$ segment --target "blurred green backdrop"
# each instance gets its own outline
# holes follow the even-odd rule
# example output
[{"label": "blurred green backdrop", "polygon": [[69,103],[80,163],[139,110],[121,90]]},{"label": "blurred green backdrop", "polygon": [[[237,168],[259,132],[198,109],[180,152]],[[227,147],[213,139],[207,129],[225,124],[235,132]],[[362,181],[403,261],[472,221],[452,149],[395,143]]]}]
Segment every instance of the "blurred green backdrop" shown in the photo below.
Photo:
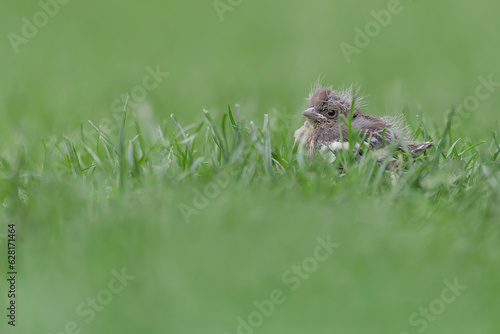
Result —
[{"label": "blurred green backdrop", "polygon": [[[457,3],[453,1],[401,1],[402,12],[394,16],[388,25],[358,54],[353,55],[351,64],[347,62],[340,48],[342,42],[353,44],[356,26],[363,29],[373,18],[369,12],[388,9],[388,1],[341,2],[337,1],[244,1],[233,10],[225,12],[222,22],[211,1],[172,2],[148,0],[141,2],[107,0],[96,2],[72,1],[60,7],[60,12],[15,54],[7,36],[8,32],[21,33],[23,15],[30,19],[41,9],[36,1],[3,1],[0,13],[0,30],[4,36],[0,41],[0,89],[1,135],[4,139],[18,132],[36,138],[68,132],[87,119],[98,121],[110,115],[112,101],[141,83],[148,67],[159,66],[170,75],[158,88],[149,92],[147,99],[158,119],[165,119],[173,112],[182,123],[200,119],[202,107],[214,112],[224,110],[227,104],[240,103],[244,114],[256,119],[276,108],[294,116],[304,108],[311,84],[320,76],[331,85],[359,83],[371,98],[371,111],[376,114],[399,113],[406,106],[412,119],[417,114],[441,123],[447,110],[474,93],[479,77],[493,75],[493,79],[500,81],[498,61],[500,48],[497,38],[500,24],[497,18],[500,6],[495,2],[485,0],[472,3]],[[500,95],[496,92],[483,102],[467,123],[467,136],[488,136],[496,118]]]},{"label": "blurred green backdrop", "polygon": [[[84,333],[236,333],[238,316],[245,317],[254,310],[253,301],[268,298],[273,289],[284,287],[280,275],[313,252],[317,238],[329,235],[344,246],[297,293],[287,295],[288,302],[254,332],[259,333],[322,333],[398,333],[402,330],[417,331],[408,325],[408,316],[440,296],[444,280],[460,277],[469,289],[460,302],[449,306],[426,333],[497,333],[496,302],[491,297],[500,276],[494,269],[500,258],[494,230],[491,237],[471,222],[481,213],[479,206],[464,216],[446,201],[437,209],[422,195],[409,196],[400,207],[375,199],[360,204],[353,194],[341,193],[334,199],[296,194],[292,184],[280,190],[228,188],[192,225],[184,225],[176,204],[192,201],[191,187],[165,189],[152,187],[124,198],[107,200],[104,192],[91,192],[93,186],[46,180],[32,195],[37,199],[19,219],[33,224],[23,232],[22,267],[19,322],[23,333],[60,333],[68,321],[77,320]],[[481,76],[500,81],[499,2],[483,0],[473,2],[439,1],[401,1],[402,11],[348,63],[341,50],[340,43],[354,44],[356,26],[363,29],[373,18],[370,12],[388,9],[388,1],[243,1],[220,19],[212,1],[70,1],[15,53],[7,34],[21,34],[24,16],[30,20],[41,8],[37,1],[4,1],[0,5],[0,151],[14,156],[20,142],[41,153],[40,139],[71,134],[86,120],[98,121],[114,118],[113,102],[142,83],[150,68],[159,67],[170,75],[156,88],[147,92],[148,117],[160,122],[174,113],[182,125],[201,120],[203,107],[216,114],[239,102],[244,118],[261,122],[264,114],[277,110],[299,125],[311,84],[319,77],[332,86],[359,83],[370,97],[369,112],[379,115],[400,113],[404,108],[413,124],[419,116],[441,125],[449,109],[475,94]],[[107,286],[113,268],[119,270],[124,265],[137,279],[88,325],[74,313],[78,304]],[[497,118],[500,93],[495,90],[457,129],[457,136],[490,142]],[[338,219],[331,225],[329,205]],[[439,227],[429,231],[424,223],[431,222]]]}]

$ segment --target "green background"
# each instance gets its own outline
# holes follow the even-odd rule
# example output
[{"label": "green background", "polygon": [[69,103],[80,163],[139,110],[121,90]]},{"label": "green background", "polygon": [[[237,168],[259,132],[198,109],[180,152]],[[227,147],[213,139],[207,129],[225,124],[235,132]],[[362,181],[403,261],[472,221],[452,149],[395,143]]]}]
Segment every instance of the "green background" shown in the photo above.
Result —
[{"label": "green background", "polygon": [[[203,192],[206,182],[182,184],[148,184],[121,196],[97,183],[48,176],[30,191],[28,205],[11,217],[3,209],[2,221],[18,221],[18,328],[7,328],[2,310],[2,333],[60,333],[68,321],[76,321],[84,333],[236,333],[237,317],[245,318],[254,310],[253,301],[267,299],[273,289],[285,290],[287,299],[254,333],[417,333],[420,327],[410,326],[408,317],[440,296],[445,281],[457,277],[468,289],[430,323],[425,333],[498,333],[499,261],[498,216],[464,193],[459,204],[447,197],[429,198],[420,192],[391,197],[363,196],[353,182],[327,192],[284,184],[276,186],[231,182],[187,225],[177,206],[192,203],[195,188]],[[499,3],[491,1],[401,1],[402,10],[349,64],[339,47],[342,42],[353,44],[356,26],[362,29],[373,19],[370,12],[387,9],[387,1],[244,1],[220,19],[211,1],[70,1],[15,54],[6,34],[21,32],[23,16],[30,18],[41,9],[36,1],[4,1],[0,5],[0,154],[13,162],[23,150],[37,167],[43,160],[43,141],[76,134],[82,122],[106,123],[117,117],[111,103],[143,82],[147,67],[159,67],[170,74],[134,113],[154,125],[175,116],[182,125],[203,120],[202,108],[219,116],[229,105],[240,104],[240,115],[261,125],[264,114],[276,115],[298,128],[311,86],[319,77],[334,87],[358,83],[371,98],[367,112],[378,115],[399,114],[404,108],[411,123],[423,117],[430,126],[442,127],[449,109],[474,94],[480,76],[500,81]],[[496,91],[455,128],[455,137],[489,142],[497,120],[500,94]],[[342,246],[292,293],[280,278],[284,272],[313,254],[317,238],[330,236]],[[78,305],[107,287],[113,269],[125,268],[135,279],[88,325],[75,312]],[[2,306],[7,287],[2,279]],[[1,254],[2,272],[7,257]]]}]

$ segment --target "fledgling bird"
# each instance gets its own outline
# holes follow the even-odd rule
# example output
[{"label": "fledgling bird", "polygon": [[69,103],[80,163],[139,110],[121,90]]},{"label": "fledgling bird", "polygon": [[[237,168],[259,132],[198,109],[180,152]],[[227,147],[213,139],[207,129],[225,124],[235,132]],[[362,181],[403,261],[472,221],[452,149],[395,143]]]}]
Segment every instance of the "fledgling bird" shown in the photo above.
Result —
[{"label": "fledgling bird", "polygon": [[[352,88],[346,90],[336,91],[330,88],[321,88],[309,97],[309,107],[302,114],[308,118],[303,126],[295,132],[295,140],[305,140],[308,156],[312,156],[317,148],[322,149],[327,148],[333,152],[343,149],[347,149],[349,134],[347,125],[340,119],[339,115],[343,115],[346,119],[350,118],[352,100],[358,91]],[[371,149],[377,149],[396,141],[400,142],[400,149],[407,147],[409,151],[418,154],[433,146],[433,142],[416,143],[408,139],[403,121],[396,118],[384,119],[361,112],[357,107],[364,106],[363,97],[357,97],[355,104],[351,126],[364,138]]]}]

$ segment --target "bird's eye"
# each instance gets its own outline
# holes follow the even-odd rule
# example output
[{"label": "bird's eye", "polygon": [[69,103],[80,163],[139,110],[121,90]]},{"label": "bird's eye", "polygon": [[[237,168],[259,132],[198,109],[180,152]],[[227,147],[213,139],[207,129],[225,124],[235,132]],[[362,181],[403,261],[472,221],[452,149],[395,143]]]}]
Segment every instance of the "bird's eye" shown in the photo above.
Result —
[{"label": "bird's eye", "polygon": [[332,117],[336,116],[337,112],[335,110],[331,110],[329,111],[328,112],[328,116]]}]

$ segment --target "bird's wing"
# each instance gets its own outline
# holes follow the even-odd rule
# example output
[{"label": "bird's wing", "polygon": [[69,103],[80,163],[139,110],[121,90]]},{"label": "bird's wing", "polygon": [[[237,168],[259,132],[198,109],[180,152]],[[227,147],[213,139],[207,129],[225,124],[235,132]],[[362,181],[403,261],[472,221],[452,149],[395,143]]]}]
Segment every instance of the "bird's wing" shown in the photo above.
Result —
[{"label": "bird's wing", "polygon": [[363,112],[356,111],[351,124],[355,128],[361,130],[361,135],[371,139],[369,143],[372,148],[385,145],[390,142],[397,139],[397,135],[391,130],[391,125],[387,123],[378,117],[362,113]]}]

